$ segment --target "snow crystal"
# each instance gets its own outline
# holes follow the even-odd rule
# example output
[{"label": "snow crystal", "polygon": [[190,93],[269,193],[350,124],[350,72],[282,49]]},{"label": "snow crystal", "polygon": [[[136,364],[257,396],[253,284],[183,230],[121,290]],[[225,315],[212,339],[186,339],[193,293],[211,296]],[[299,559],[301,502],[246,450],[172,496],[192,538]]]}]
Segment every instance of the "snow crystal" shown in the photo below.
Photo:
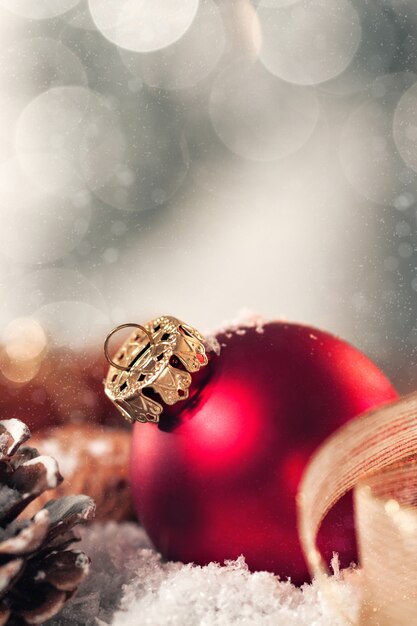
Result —
[{"label": "snow crystal", "polygon": [[[254,626],[339,626],[343,622],[337,617],[335,607],[328,603],[317,583],[297,588],[288,581],[282,581],[272,574],[265,572],[249,573],[243,557],[222,565],[212,563],[204,567],[164,561],[152,547],[143,529],[134,523],[113,524],[94,524],[88,528],[80,529],[83,537],[80,548],[92,557],[91,574],[81,586],[77,595],[66,604],[61,614],[48,622],[48,626],[138,626]],[[355,585],[350,584],[338,573],[330,582],[344,599],[343,605],[355,607],[357,600]],[[338,566],[335,558],[333,562],[336,571]]]}]

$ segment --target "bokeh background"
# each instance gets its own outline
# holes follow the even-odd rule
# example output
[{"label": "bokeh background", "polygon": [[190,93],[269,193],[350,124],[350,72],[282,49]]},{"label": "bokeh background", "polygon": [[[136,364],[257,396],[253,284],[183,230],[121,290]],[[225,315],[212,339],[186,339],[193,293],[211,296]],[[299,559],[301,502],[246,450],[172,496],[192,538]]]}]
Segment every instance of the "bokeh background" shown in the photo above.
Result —
[{"label": "bokeh background", "polygon": [[310,323],[339,334],[373,356],[403,392],[417,387],[416,216],[417,178],[417,3],[409,0],[0,0],[0,280],[1,376],[15,386],[25,384],[36,375],[49,347],[100,350],[105,335],[116,323],[147,320],[162,313],[174,314],[207,333],[245,309],[262,315]]}]

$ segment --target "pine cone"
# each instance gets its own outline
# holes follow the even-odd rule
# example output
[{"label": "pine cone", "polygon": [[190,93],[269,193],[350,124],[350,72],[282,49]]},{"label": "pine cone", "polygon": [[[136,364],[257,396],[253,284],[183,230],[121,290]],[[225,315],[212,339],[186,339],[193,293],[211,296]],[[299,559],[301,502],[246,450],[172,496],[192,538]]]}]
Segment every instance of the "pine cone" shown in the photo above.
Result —
[{"label": "pine cone", "polygon": [[56,461],[51,457],[39,455],[36,449],[28,447],[19,447],[30,438],[30,430],[17,419],[0,421],[0,626],[20,626],[26,624],[41,624],[59,611],[67,599],[73,595],[77,587],[87,574],[90,561],[84,553],[66,549],[76,540],[72,529],[74,525],[90,519],[94,512],[94,502],[86,496],[70,496],[50,501],[30,519],[17,518],[27,505],[47,489],[55,488],[62,480]]}]

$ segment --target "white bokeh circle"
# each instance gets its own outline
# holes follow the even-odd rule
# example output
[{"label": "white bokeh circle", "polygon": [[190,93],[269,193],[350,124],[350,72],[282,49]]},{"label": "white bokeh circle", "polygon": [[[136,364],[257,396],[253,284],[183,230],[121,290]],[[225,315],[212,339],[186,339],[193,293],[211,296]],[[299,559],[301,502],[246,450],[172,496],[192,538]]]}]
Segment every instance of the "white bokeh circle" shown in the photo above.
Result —
[{"label": "white bokeh circle", "polygon": [[48,37],[35,37],[21,40],[0,52],[0,88],[3,93],[25,99],[33,98],[36,94],[54,87],[59,87],[65,84],[86,86],[88,82],[84,67],[77,55],[72,52],[61,42]]},{"label": "white bokeh circle", "polygon": [[282,8],[294,5],[302,1],[303,0],[259,0],[256,4],[263,7],[264,8],[268,8],[275,9]]},{"label": "white bokeh circle", "polygon": [[21,114],[16,126],[15,141],[15,149],[24,170],[34,183],[47,191],[73,197],[81,192],[87,187],[93,190],[104,185],[113,175],[125,143],[117,115],[112,109],[111,103],[103,96],[92,90],[81,87],[57,87],[44,92],[30,102]]},{"label": "white bokeh circle", "polygon": [[345,176],[358,193],[368,200],[388,206],[395,205],[399,196],[404,195],[407,191],[407,185],[413,184],[413,172],[407,171],[398,155],[394,141],[392,127],[393,111],[402,93],[416,77],[409,73],[399,73],[384,76],[376,80],[371,86],[369,96],[356,108],[352,112],[342,127],[339,150],[341,164]]},{"label": "white bokeh circle", "polygon": [[[398,51],[401,35],[390,15],[380,3],[373,0],[363,5],[363,9],[360,13],[361,27],[364,34],[357,51],[352,61],[342,74],[321,85],[323,91],[342,97],[365,90],[377,77],[382,77],[388,73],[393,65],[393,60]],[[372,31],[372,37],[364,35]]]},{"label": "white bokeh circle", "polygon": [[17,159],[11,159],[0,164],[0,211],[2,227],[0,231],[0,246],[2,254],[17,264],[30,265],[50,263],[65,256],[81,242],[88,229],[91,212],[88,206],[77,206],[68,198],[45,192],[37,186],[26,176]]},{"label": "white bokeh circle", "polygon": [[160,50],[146,54],[135,53],[121,48],[119,53],[123,62],[132,74],[139,77],[150,86],[171,90],[189,88],[199,83],[207,77],[219,61],[225,49],[226,41],[223,23],[219,9],[213,0],[200,0],[199,10],[193,22],[183,37],[173,44]]},{"label": "white bokeh circle", "polygon": [[325,0],[305,0],[295,3],[272,3],[268,0],[259,4],[258,11],[262,35],[262,43],[260,51],[260,60],[269,72],[282,79],[292,83],[303,85],[315,85],[336,77],[346,69],[352,60],[361,41],[361,27],[358,13],[349,0],[334,0],[330,3]]},{"label": "white bokeh circle", "polygon": [[123,48],[140,52],[148,52],[160,49],[172,44],[183,36],[190,26],[197,12],[199,0],[182,0],[178,3],[173,4],[172,0],[117,0],[88,0],[90,12],[98,30],[110,41]]},{"label": "white bokeh circle", "polygon": [[0,303],[0,318],[5,326],[17,318],[23,317],[33,320],[39,324],[48,337],[48,345],[64,345],[75,349],[100,342],[111,326],[107,311],[106,301],[96,285],[79,271],[63,268],[45,268],[23,274],[20,278],[15,278],[8,300]]},{"label": "white bokeh circle", "polygon": [[25,18],[39,20],[52,18],[67,12],[78,4],[81,0],[0,0],[0,5],[16,15]]},{"label": "white bokeh circle", "polygon": [[51,301],[34,312],[33,318],[46,329],[53,339],[53,343],[58,346],[66,346],[74,349],[78,349],[85,346],[89,343],[97,343],[108,332],[109,324],[109,319],[106,313],[101,309],[87,302],[75,300]]},{"label": "white bokeh circle", "polygon": [[395,156],[392,152],[389,140],[391,118],[385,107],[381,103],[370,100],[366,102],[352,112],[341,131],[340,157],[343,170],[347,178],[354,188],[366,199],[383,204],[390,204],[393,196],[392,190],[395,185]]},{"label": "white bokeh circle", "polygon": [[256,161],[268,161],[282,158],[299,150],[311,136],[317,123],[319,114],[319,104],[316,96],[312,90],[278,80],[257,65],[249,66],[233,66],[224,71],[214,83],[210,98],[209,113],[214,130],[223,143],[235,154]]},{"label": "white bokeh circle", "polygon": [[48,192],[55,192],[70,196],[79,192],[84,186],[77,172],[77,153],[82,134],[82,122],[87,113],[90,99],[90,91],[82,87],[65,87],[53,88],[38,95],[24,108],[17,122],[15,130],[15,150],[23,169],[36,185]]},{"label": "white bokeh circle", "polygon": [[22,361],[33,359],[39,356],[46,347],[47,341],[45,333],[41,325],[31,318],[21,317],[12,320],[4,329],[1,334],[1,340],[8,357],[13,360]]},{"label": "white bokeh circle", "polygon": [[394,114],[393,125],[393,133],[396,146],[404,162],[412,169],[417,172],[417,83],[414,83],[402,96],[399,101]]},{"label": "white bokeh circle", "polygon": [[[172,198],[183,183],[187,175],[189,166],[187,145],[181,129],[165,116],[163,109],[153,102],[153,107],[149,107],[149,100],[141,95],[135,100],[135,116],[123,119],[123,135],[118,135],[110,124],[104,125],[95,125],[96,132],[86,134],[80,146],[80,165],[84,178],[96,197],[114,208],[129,211],[138,211],[156,208]],[[100,163],[101,158],[105,164],[101,170]]]}]

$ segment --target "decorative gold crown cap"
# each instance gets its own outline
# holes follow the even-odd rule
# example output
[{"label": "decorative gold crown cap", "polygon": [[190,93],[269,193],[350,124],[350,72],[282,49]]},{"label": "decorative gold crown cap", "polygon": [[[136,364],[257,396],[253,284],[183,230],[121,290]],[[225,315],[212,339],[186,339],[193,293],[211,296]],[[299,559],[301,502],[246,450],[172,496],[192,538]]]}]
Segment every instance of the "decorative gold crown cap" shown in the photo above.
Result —
[{"label": "decorative gold crown cap", "polygon": [[[104,351],[110,366],[107,377],[104,382],[106,395],[110,398],[125,418],[132,422],[158,422],[164,406],[142,392],[149,387],[160,396],[164,403],[171,405],[188,397],[190,384],[192,380],[191,373],[196,372],[208,362],[203,338],[197,330],[175,318],[170,316],[162,316],[143,326],[136,324],[122,324],[111,331],[105,340]],[[120,330],[131,326],[135,329],[111,359],[108,352],[108,344],[111,337]],[[175,366],[173,356],[185,367],[186,371]]]}]

